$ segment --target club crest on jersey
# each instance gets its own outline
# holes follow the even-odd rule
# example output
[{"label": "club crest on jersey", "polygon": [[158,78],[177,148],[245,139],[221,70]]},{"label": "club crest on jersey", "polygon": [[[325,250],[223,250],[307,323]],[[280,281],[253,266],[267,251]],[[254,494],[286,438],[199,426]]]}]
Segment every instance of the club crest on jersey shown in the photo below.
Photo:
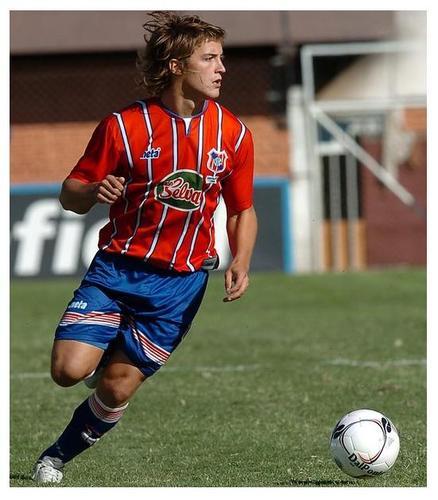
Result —
[{"label": "club crest on jersey", "polygon": [[148,149],[146,149],[140,158],[142,160],[155,159],[159,157],[161,152],[161,148],[160,147],[156,148],[149,146]]},{"label": "club crest on jersey", "polygon": [[202,199],[202,194],[203,176],[196,171],[183,169],[173,172],[164,178],[156,186],[154,191],[155,199],[166,205],[178,210],[185,211],[191,211],[196,210],[200,207]]},{"label": "club crest on jersey", "polygon": [[212,173],[213,171],[213,176],[206,176],[206,184],[213,184],[217,182],[218,178],[217,179],[218,174],[224,171],[226,167],[226,161],[227,163],[228,156],[225,150],[219,151],[213,148],[208,153],[207,167]]}]

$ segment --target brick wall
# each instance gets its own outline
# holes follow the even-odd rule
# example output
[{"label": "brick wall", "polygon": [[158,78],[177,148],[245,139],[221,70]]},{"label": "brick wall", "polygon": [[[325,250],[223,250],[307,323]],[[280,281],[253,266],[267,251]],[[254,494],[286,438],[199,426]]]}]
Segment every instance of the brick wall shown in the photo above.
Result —
[{"label": "brick wall", "polygon": [[[66,123],[50,123],[18,124],[11,126],[11,183],[52,182],[61,182],[80,158],[97,122],[68,122]],[[248,116],[242,118],[254,135],[256,164],[255,171],[256,175],[288,175],[288,153],[287,132],[277,127],[274,120],[265,116]]]}]

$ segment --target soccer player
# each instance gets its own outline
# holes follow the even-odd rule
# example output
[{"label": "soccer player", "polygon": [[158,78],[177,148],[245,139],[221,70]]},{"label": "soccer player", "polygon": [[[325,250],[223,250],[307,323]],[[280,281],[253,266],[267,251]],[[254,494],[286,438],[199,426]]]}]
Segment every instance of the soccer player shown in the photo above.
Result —
[{"label": "soccer player", "polygon": [[248,274],[257,228],[256,217],[252,202],[253,164],[253,145],[250,130],[229,111],[217,103],[225,71],[222,46],[225,33],[223,29],[207,23],[196,16],[180,16],[164,12],[153,12],[144,26],[146,46],[138,64],[146,91],[146,98],[104,118],[97,127],[83,155],[63,184],[60,199],[63,208],[81,214],[86,213],[97,203],[110,204],[109,221],[100,231],[98,252],[69,304],[56,330],[52,353],[51,376],[59,386],[69,387],[84,379],[95,391],[75,409],[71,420],[56,441],[41,453],[35,465],[33,479],[40,483],[61,482],[65,464],[95,443],[120,420],[136,390],[165,363],[186,334],[199,307],[206,288],[209,271],[217,267],[213,216],[221,194],[227,207],[227,232],[233,259],[225,273],[225,303],[241,298],[248,286]]}]

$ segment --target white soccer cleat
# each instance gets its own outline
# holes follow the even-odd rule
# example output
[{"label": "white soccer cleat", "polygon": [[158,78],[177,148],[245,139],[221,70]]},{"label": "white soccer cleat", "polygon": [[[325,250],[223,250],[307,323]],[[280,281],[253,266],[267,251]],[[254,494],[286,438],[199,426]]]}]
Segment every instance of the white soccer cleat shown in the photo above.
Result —
[{"label": "white soccer cleat", "polygon": [[62,469],[63,465],[62,461],[56,458],[45,456],[35,464],[34,471],[32,477],[33,480],[38,483],[60,483],[63,477],[63,474],[60,469]]},{"label": "white soccer cleat", "polygon": [[107,366],[113,351],[113,347],[111,345],[105,352],[102,357],[95,370],[88,375],[83,381],[86,386],[91,389],[95,389],[96,388],[106,366]]},{"label": "white soccer cleat", "polygon": [[94,390],[97,386],[98,382],[101,377],[103,371],[103,367],[100,367],[95,370],[88,376],[84,379],[83,380],[84,384],[89,388]]}]

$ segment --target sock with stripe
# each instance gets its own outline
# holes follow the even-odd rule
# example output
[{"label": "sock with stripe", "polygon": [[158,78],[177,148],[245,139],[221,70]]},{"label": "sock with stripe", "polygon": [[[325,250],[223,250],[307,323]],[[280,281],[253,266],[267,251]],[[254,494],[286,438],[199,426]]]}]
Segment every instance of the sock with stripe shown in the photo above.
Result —
[{"label": "sock with stripe", "polygon": [[129,403],[119,408],[110,408],[103,403],[94,392],[76,408],[71,420],[57,441],[53,444],[41,454],[40,459],[46,456],[60,459],[64,464],[71,460],[76,456],[96,443],[101,437],[115,426],[122,416]]}]

